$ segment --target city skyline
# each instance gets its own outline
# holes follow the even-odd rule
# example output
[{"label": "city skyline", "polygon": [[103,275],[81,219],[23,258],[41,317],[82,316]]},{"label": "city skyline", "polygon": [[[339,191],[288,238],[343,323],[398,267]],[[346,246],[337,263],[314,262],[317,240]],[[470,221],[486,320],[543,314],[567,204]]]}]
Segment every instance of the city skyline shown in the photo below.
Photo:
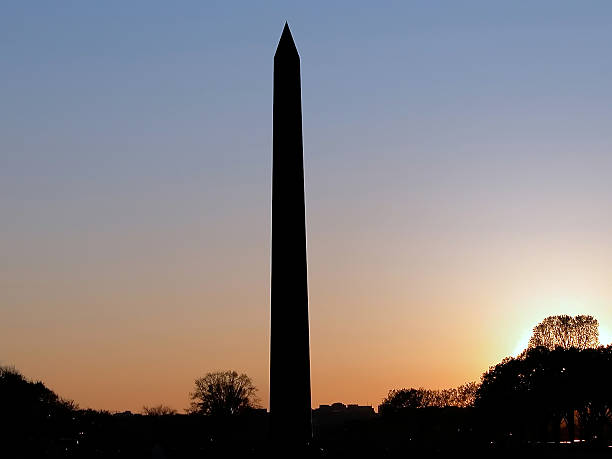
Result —
[{"label": "city skyline", "polygon": [[337,402],[377,406],[392,388],[407,387],[448,388],[479,379],[488,366],[520,351],[536,324],[550,314],[591,314],[599,320],[602,344],[612,342],[612,266],[610,201],[612,95],[607,45],[612,38],[612,6],[600,1],[583,6],[566,2],[493,6],[483,2],[393,5],[387,11],[360,3],[313,7],[242,4],[238,10],[219,4],[182,3],[181,7],[149,3],[56,6],[9,4],[0,22],[5,34],[1,115],[0,211],[3,216],[0,304],[0,364],[9,364],[84,407],[124,411],[162,403],[185,409],[194,380],[210,371],[232,369],[252,377],[264,406],[268,404],[272,81],[273,54],[284,22],[289,21],[302,61],[312,396],[312,407]]}]

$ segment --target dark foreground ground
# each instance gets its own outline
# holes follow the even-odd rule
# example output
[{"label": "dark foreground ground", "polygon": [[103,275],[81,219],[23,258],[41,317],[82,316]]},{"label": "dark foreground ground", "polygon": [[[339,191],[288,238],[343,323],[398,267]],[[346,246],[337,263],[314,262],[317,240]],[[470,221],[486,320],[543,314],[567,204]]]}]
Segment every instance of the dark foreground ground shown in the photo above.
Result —
[{"label": "dark foreground ground", "polygon": [[[158,458],[177,459],[182,458],[273,457],[268,442],[268,415],[263,411],[256,411],[238,418],[220,419],[186,415],[146,416],[128,413],[114,414],[80,410],[63,419],[49,419],[43,424],[14,423],[1,429],[2,445],[0,458]],[[571,443],[567,442],[567,431],[552,429],[550,425],[523,430],[522,434],[492,430],[486,419],[478,418],[472,411],[464,409],[426,409],[407,413],[403,417],[389,418],[373,415],[359,419],[336,416],[313,418],[315,439],[310,450],[304,456],[297,451],[281,451],[283,457],[356,458],[418,458],[422,457],[517,458],[595,458],[612,457],[607,438]]]}]

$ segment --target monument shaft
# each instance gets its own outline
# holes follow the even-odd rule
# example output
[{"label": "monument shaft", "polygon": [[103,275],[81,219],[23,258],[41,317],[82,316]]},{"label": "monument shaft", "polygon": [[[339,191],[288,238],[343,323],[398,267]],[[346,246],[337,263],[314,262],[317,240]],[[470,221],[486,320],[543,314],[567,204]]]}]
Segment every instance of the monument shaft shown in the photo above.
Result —
[{"label": "monument shaft", "polygon": [[271,302],[270,394],[270,411],[271,433],[274,442],[299,447],[310,442],[312,437],[309,340],[306,237],[300,75],[300,59],[287,24],[285,26],[274,59],[272,211]]}]

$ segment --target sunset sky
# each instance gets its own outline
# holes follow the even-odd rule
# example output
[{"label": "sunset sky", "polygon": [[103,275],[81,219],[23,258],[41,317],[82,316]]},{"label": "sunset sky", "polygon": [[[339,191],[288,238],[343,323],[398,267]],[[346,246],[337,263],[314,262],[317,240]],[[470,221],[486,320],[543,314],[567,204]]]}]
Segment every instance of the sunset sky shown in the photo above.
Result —
[{"label": "sunset sky", "polygon": [[313,405],[336,402],[378,405],[390,389],[405,387],[446,388],[478,379],[487,367],[521,350],[535,324],[552,314],[592,314],[599,320],[602,342],[612,342],[612,5],[609,1],[230,2],[94,1],[21,2],[3,1],[0,16],[0,365],[11,365],[85,408],[140,411],[143,406],[163,403],[180,410],[187,408],[194,380],[210,371],[231,369],[251,375],[264,407],[268,401],[270,227],[273,55],[286,19],[301,55]]}]

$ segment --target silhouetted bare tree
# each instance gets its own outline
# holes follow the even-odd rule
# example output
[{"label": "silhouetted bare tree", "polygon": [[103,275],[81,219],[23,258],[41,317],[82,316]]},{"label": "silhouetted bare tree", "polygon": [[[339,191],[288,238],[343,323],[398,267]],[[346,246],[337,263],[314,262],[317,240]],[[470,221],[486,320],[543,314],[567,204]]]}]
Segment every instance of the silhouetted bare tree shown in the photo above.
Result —
[{"label": "silhouetted bare tree", "polygon": [[208,373],[203,377],[195,380],[195,390],[189,395],[192,400],[190,409],[187,411],[193,414],[199,414],[219,416],[231,416],[239,414],[247,410],[257,407],[258,400],[256,396],[257,389],[253,384],[250,378],[245,374],[239,374],[234,371],[226,371],[224,372],[214,372]]},{"label": "silhouetted bare tree", "polygon": [[171,415],[178,414],[176,410],[172,408],[162,404],[150,407],[143,406],[143,414],[153,416],[158,416]]},{"label": "silhouetted bare tree", "polygon": [[474,402],[477,390],[479,386],[477,382],[470,382],[454,388],[437,390],[418,388],[394,390],[389,391],[387,398],[385,398],[379,408],[384,412],[390,412],[397,411],[404,408],[417,408],[436,407],[440,408],[451,407],[458,407],[463,408],[472,406]]},{"label": "silhouetted bare tree", "polygon": [[532,336],[529,341],[528,349],[532,349],[536,347],[541,346],[553,350],[557,347],[568,349],[573,347],[579,349],[596,348],[599,344],[598,320],[588,315],[578,315],[574,317],[567,315],[558,315],[548,317],[534,327]]},{"label": "silhouetted bare tree", "polygon": [[406,408],[418,408],[422,407],[422,400],[423,396],[422,391],[418,389],[411,388],[407,389],[390,390],[386,398],[382,402],[379,408],[380,414],[390,414]]}]

